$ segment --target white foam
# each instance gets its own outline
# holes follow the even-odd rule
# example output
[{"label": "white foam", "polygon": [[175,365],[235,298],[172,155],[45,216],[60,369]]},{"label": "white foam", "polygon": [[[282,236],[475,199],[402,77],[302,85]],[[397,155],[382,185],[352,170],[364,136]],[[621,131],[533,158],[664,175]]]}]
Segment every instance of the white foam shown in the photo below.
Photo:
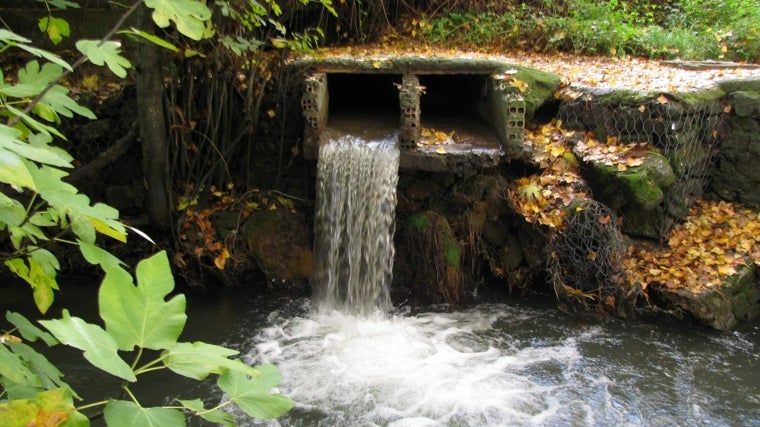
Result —
[{"label": "white foam", "polygon": [[[562,373],[580,357],[575,341],[568,339],[540,346],[510,341],[510,337],[493,329],[493,323],[510,315],[505,308],[491,308],[454,313],[431,313],[414,316],[381,316],[356,317],[336,312],[284,319],[265,329],[255,339],[256,344],[251,354],[259,362],[275,363],[283,374],[283,392],[295,401],[300,409],[281,421],[285,425],[315,425],[313,416],[319,419],[316,425],[336,426],[381,425],[404,426],[458,425],[487,426],[542,424],[552,419],[566,402],[560,397],[566,381]],[[297,417],[309,412],[309,423]]]}]

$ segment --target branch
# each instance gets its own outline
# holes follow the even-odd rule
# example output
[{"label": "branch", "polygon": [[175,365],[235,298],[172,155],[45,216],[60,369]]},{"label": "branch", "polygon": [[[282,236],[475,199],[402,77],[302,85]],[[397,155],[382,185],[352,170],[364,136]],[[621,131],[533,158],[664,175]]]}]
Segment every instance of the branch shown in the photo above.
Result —
[{"label": "branch", "polygon": [[102,152],[93,160],[82,167],[71,172],[67,179],[70,184],[77,184],[91,177],[107,166],[112,163],[125,154],[137,137],[137,122],[132,124],[128,133],[117,141],[110,147],[106,150]]},{"label": "branch", "polygon": [[[73,72],[67,69],[56,79],[50,82],[26,107],[23,111],[24,114],[29,114],[45,95],[50,90],[55,86],[66,76]],[[98,46],[102,45],[106,42],[119,30],[126,20],[141,4],[143,0],[135,0],[134,4],[123,14],[119,20],[100,41]],[[72,64],[71,69],[74,70],[82,64],[88,59],[86,55],[82,55],[77,61]],[[21,119],[20,115],[14,115],[7,121],[7,126],[12,127]]]}]

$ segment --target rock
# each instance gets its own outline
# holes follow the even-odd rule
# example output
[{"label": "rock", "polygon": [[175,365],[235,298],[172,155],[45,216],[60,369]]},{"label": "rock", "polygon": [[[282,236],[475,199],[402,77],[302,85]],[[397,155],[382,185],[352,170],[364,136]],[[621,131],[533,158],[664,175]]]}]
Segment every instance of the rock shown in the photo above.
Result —
[{"label": "rock", "polygon": [[266,277],[269,282],[296,284],[304,281],[310,277],[312,270],[312,253],[309,240],[309,231],[302,217],[285,209],[277,209],[257,212],[253,212],[242,227],[242,233],[247,245],[249,254],[255,261]]},{"label": "rock", "polygon": [[583,174],[592,189],[596,199],[613,209],[624,218],[622,231],[627,234],[639,236],[656,238],[661,237],[664,209],[660,208],[663,203],[665,195],[665,190],[675,182],[675,175],[666,158],[659,154],[650,151],[646,156],[642,165],[627,168],[624,172],[618,171],[617,167],[598,162],[584,162]]},{"label": "rock", "polygon": [[738,91],[730,94],[729,99],[730,104],[732,107],[735,114],[740,117],[760,118],[760,92],[744,91]]},{"label": "rock", "polygon": [[505,243],[502,247],[499,258],[500,266],[504,272],[510,272],[515,270],[520,266],[523,261],[524,257],[523,251],[520,242],[519,237],[515,234],[510,234],[506,235]]},{"label": "rock", "polygon": [[757,268],[753,263],[742,268],[734,275],[726,279],[719,288],[693,290],[685,288],[671,290],[661,287],[658,292],[662,298],[673,306],[693,317],[700,323],[718,330],[727,330],[732,328],[742,321],[757,317],[760,312],[760,307],[758,303],[760,296],[757,286]]},{"label": "rock", "polygon": [[436,303],[455,303],[463,301],[467,298],[461,268],[462,249],[447,220],[444,216],[432,210],[410,216],[405,225],[406,245],[404,249],[408,258],[411,278],[412,292],[417,298]]},{"label": "rock", "polygon": [[724,200],[738,202],[748,207],[760,208],[760,170],[757,166],[760,162],[760,120],[732,115],[728,117],[727,130],[727,135],[720,147],[716,163],[715,173],[710,185],[710,190]]}]

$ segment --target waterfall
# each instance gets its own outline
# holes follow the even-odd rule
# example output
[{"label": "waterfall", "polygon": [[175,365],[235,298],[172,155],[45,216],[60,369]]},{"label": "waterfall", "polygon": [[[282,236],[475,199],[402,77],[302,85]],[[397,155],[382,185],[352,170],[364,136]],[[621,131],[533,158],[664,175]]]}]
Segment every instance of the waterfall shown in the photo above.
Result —
[{"label": "waterfall", "polygon": [[394,137],[381,140],[367,141],[355,136],[347,135],[335,138],[320,148],[317,169],[317,179],[314,252],[315,256],[315,270],[312,284],[315,304],[319,311],[336,310],[350,314],[367,315],[377,311],[388,311],[391,307],[389,288],[391,282],[394,253],[393,237],[395,226],[396,190],[398,179],[399,151]]}]

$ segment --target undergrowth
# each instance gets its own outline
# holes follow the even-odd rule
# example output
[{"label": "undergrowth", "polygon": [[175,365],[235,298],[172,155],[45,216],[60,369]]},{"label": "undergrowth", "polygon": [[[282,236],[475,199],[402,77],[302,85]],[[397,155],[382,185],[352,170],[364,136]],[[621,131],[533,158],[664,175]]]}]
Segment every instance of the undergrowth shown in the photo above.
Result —
[{"label": "undergrowth", "polygon": [[589,0],[544,0],[491,2],[483,1],[461,2],[450,0],[448,6],[418,11],[418,15],[407,22],[403,29],[407,34],[430,42],[454,45],[488,46],[500,49],[514,49],[553,52],[561,51],[585,54],[663,58],[734,60],[760,62],[760,4],[755,0],[678,0],[674,1],[618,0],[605,1]]}]

